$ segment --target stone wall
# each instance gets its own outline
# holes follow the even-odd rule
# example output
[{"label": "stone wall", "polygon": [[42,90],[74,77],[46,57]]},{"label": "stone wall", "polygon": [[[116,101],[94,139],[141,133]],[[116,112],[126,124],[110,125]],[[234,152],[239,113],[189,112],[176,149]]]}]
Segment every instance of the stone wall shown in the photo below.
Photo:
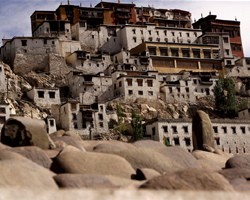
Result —
[{"label": "stone wall", "polygon": [[49,54],[49,64],[47,68],[45,68],[45,71],[51,72],[49,73],[54,76],[61,77],[65,76],[66,73],[68,73],[68,68],[65,61],[64,57],[60,55],[56,54]]}]

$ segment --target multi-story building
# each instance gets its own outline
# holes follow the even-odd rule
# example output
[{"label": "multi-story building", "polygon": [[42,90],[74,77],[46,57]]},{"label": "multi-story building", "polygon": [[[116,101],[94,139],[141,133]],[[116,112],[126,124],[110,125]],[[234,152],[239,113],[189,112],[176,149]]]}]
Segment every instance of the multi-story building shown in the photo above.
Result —
[{"label": "multi-story building", "polygon": [[159,91],[158,72],[156,71],[149,71],[145,72],[141,71],[121,70],[117,70],[112,73],[112,78],[114,90],[114,95],[117,96],[123,96],[127,99],[145,98],[152,99],[157,99],[159,96]]},{"label": "multi-story building", "polygon": [[187,70],[195,72],[208,72],[215,71],[224,76],[224,60],[219,57],[219,45],[197,44],[173,43],[168,42],[168,43],[161,42],[155,43],[157,42],[144,42],[131,50],[130,53],[137,55],[145,55],[150,57],[152,67],[160,73],[178,73],[183,70]]},{"label": "multi-story building", "polygon": [[100,72],[102,72],[112,63],[110,57],[110,55],[104,54],[90,54],[90,52],[84,51],[74,51],[76,52],[72,53],[66,57],[66,60],[67,64],[74,68],[79,70],[86,74],[96,74]]},{"label": "multi-story building", "polygon": [[244,55],[242,45],[240,30],[240,22],[236,20],[234,21],[229,20],[225,20],[217,19],[217,16],[215,15],[211,15],[211,14],[204,18],[201,18],[197,21],[193,23],[193,27],[199,29],[197,28],[202,29],[203,34],[204,33],[208,32],[219,33],[223,33],[225,32],[229,34],[230,38],[229,42],[230,42],[231,47],[232,51],[232,54],[241,58],[245,56]]},{"label": "multi-story building", "polygon": [[72,131],[80,135],[81,136],[87,136],[92,134],[99,133],[107,132],[108,130],[108,119],[106,113],[106,109],[105,104],[80,105],[79,101],[72,100],[68,100],[68,101],[60,105],[52,105],[51,110],[52,114],[55,116],[57,127],[64,129],[66,131]]},{"label": "multi-story building", "polygon": [[[235,154],[238,153],[246,153],[250,152],[249,138],[250,132],[249,120],[235,119],[211,119],[214,135],[215,148],[220,149],[226,152]],[[144,138],[149,138],[163,143],[164,138],[167,139],[170,145],[181,146],[189,151],[193,151],[192,132],[192,119],[152,119],[152,120],[144,124],[145,130]]]},{"label": "multi-story building", "polygon": [[57,20],[57,17],[55,11],[34,11],[34,12],[30,17],[31,23],[31,27],[32,33],[36,30],[39,25],[44,21]]},{"label": "multi-story building", "polygon": [[160,86],[160,95],[162,99],[166,102],[171,103],[181,103],[185,102],[194,103],[201,97],[203,97],[209,95],[213,95],[213,89],[219,77],[215,72],[194,72],[190,71],[192,72],[182,72],[175,74],[159,74],[159,80],[160,82],[162,77],[163,79],[162,83]]},{"label": "multi-story building", "polygon": [[67,74],[70,91],[70,95],[74,98],[78,98],[80,99],[80,103],[85,105],[89,105],[94,103],[107,101],[109,99],[113,98],[114,94],[113,91],[112,80],[111,76],[105,76],[104,73],[100,73],[95,75],[87,74],[83,74],[78,72],[74,72],[72,71],[68,75]]}]

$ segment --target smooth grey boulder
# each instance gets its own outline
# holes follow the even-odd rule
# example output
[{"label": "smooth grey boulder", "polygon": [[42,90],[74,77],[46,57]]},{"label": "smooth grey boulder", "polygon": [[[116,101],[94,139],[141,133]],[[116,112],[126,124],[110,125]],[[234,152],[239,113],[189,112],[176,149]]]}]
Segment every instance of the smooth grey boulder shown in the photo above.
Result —
[{"label": "smooth grey boulder", "polygon": [[108,175],[112,175],[124,178],[130,179],[135,172],[131,166],[124,158],[114,155],[101,153],[87,152],[83,152],[76,148],[68,145],[54,158],[53,157],[53,162],[50,169],[56,173],[63,173],[86,174],[93,174]]},{"label": "smooth grey boulder", "polygon": [[230,183],[221,175],[219,173],[208,170],[202,169],[184,169],[186,170],[181,170],[174,173],[168,173],[151,179],[141,186],[140,188],[147,189],[158,189],[179,190],[213,190],[234,191],[234,190]]},{"label": "smooth grey boulder", "polygon": [[193,144],[194,150],[207,150],[203,148],[203,144],[204,144],[208,145],[214,149],[215,148],[214,143],[214,134],[210,118],[209,117],[206,113],[200,110],[197,112],[193,118],[192,123],[192,130]]},{"label": "smooth grey boulder", "polygon": [[250,154],[248,153],[244,154],[239,154],[232,157],[227,160],[226,164],[226,168],[243,168],[250,169]]},{"label": "smooth grey boulder", "polygon": [[44,121],[42,120],[26,118],[27,117],[12,117],[7,120],[2,129],[1,136],[1,141],[2,143],[12,147],[23,146],[37,146],[43,149],[48,149],[50,148],[50,144],[46,130],[46,125]]},{"label": "smooth grey boulder", "polygon": [[93,174],[60,174],[53,177],[57,184],[60,188],[96,188],[100,189],[109,188],[117,188],[109,179],[101,175]]},{"label": "smooth grey boulder", "polygon": [[49,157],[43,150],[38,147],[34,146],[27,146],[23,147],[16,147],[9,149],[8,149],[4,151],[9,151],[17,153],[38,164],[44,167],[49,169],[52,163],[52,161]]}]

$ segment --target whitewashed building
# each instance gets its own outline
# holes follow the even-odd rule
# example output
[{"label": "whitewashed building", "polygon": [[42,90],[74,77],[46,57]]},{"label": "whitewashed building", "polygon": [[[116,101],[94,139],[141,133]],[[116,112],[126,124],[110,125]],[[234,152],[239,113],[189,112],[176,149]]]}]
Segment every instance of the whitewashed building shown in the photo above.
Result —
[{"label": "whitewashed building", "polygon": [[34,87],[29,91],[27,93],[27,97],[31,100],[37,105],[43,107],[49,107],[54,104],[61,104],[60,97],[60,92],[58,88],[38,88]]},{"label": "whitewashed building", "polygon": [[[250,121],[241,119],[211,119],[214,135],[215,148],[220,149],[226,152],[235,154],[238,153],[250,153]],[[167,139],[170,145],[180,146],[184,148],[189,151],[193,151],[192,132],[192,119],[154,119],[144,124],[145,130],[144,138],[149,138],[163,143],[164,137]]]},{"label": "whitewashed building", "polygon": [[53,105],[51,109],[52,113],[55,117],[57,126],[65,130],[66,131],[72,131],[82,136],[87,136],[92,134],[99,133],[107,132],[108,130],[108,119],[106,113],[106,109],[105,104],[80,105],[79,101],[71,100],[70,100],[65,103],[60,105]]},{"label": "whitewashed building", "polygon": [[159,94],[159,89],[158,72],[156,71],[146,71],[148,72],[138,71],[117,70],[112,73],[112,78],[114,90],[114,96],[123,96],[127,99],[145,98],[152,99],[157,99]]},{"label": "whitewashed building", "polygon": [[10,110],[9,105],[10,104],[1,102],[0,105],[0,130],[1,130],[4,124],[10,117]]}]

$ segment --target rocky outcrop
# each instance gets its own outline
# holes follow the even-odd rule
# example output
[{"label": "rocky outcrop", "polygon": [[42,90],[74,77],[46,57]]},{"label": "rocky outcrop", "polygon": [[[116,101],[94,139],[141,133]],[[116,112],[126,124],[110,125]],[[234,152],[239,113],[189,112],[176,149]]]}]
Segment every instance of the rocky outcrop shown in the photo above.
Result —
[{"label": "rocky outcrop", "polygon": [[23,117],[12,117],[7,120],[2,129],[1,137],[1,141],[2,143],[13,147],[20,146],[35,146],[39,147],[43,149],[49,149],[50,145],[50,143],[47,135],[45,123],[43,120],[31,119]]},{"label": "rocky outcrop", "polygon": [[214,148],[214,137],[213,130],[212,126],[211,121],[208,115],[202,111],[197,111],[197,112],[193,119],[192,124],[192,130],[193,144],[194,150],[198,150],[197,149],[201,150],[205,150],[203,146],[203,144],[209,145],[210,147]]}]

